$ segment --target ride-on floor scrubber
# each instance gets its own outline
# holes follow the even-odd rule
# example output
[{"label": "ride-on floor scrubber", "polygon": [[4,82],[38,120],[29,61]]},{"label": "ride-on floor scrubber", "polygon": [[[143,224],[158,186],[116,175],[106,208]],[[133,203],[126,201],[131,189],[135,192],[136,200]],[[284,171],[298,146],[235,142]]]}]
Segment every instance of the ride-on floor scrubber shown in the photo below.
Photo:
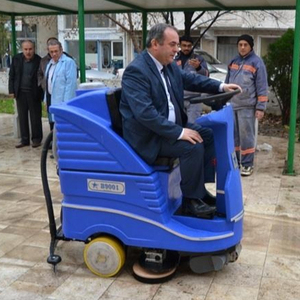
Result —
[{"label": "ride-on floor scrubber", "polygon": [[41,163],[42,178],[48,213],[51,238],[50,247],[50,255],[47,261],[55,267],[61,261],[61,257],[55,254],[55,248],[59,240],[68,241],[81,241],[85,243],[84,260],[87,266],[93,273],[105,277],[115,276],[124,265],[127,251],[131,246],[139,249],[141,254],[137,263],[133,264],[133,274],[138,280],[146,282],[160,282],[170,279],[175,272],[181,257],[187,258],[192,272],[201,273],[222,269],[224,265],[237,259],[240,252],[243,226],[243,206],[240,174],[235,154],[233,134],[233,112],[230,104],[225,104],[236,92],[226,93],[210,96],[202,100],[207,104],[213,104],[218,110],[198,118],[196,123],[213,129],[217,159],[216,178],[216,202],[217,214],[211,219],[202,219],[180,214],[182,197],[180,186],[180,176],[178,159],[160,158],[155,165],[148,165],[132,149],[122,137],[122,125],[119,107],[121,89],[102,88],[98,90],[79,93],[77,97],[63,105],[51,106],[50,111],[55,115],[56,135],[57,172],[59,177],[63,197],[61,205],[61,226],[57,227],[47,177],[46,165],[48,149],[52,139],[52,132],[48,137],[43,148]]}]

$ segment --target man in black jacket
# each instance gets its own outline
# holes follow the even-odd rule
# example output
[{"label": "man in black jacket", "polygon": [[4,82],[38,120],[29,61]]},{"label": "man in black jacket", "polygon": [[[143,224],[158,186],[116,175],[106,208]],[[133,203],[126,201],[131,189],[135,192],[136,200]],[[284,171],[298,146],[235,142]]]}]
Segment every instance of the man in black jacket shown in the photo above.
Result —
[{"label": "man in black jacket", "polygon": [[28,111],[30,115],[32,147],[40,147],[43,136],[41,117],[41,103],[43,94],[41,87],[38,87],[37,73],[41,58],[35,54],[35,44],[31,41],[27,40],[22,43],[22,52],[13,57],[9,75],[9,94],[16,99],[19,121],[21,137],[21,141],[20,144],[16,145],[16,148],[21,148],[30,145],[30,138],[28,114]]}]

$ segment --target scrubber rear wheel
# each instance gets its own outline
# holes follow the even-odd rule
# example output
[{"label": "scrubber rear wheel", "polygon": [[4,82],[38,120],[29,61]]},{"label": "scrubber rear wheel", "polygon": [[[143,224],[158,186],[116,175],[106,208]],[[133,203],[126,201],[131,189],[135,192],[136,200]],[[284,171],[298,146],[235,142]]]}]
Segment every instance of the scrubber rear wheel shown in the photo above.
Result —
[{"label": "scrubber rear wheel", "polygon": [[117,240],[113,238],[109,237],[98,237],[86,245],[84,251],[84,260],[86,264],[90,271],[97,275],[101,277],[111,277],[115,275],[120,271],[123,266],[125,262],[125,251],[123,245]]}]

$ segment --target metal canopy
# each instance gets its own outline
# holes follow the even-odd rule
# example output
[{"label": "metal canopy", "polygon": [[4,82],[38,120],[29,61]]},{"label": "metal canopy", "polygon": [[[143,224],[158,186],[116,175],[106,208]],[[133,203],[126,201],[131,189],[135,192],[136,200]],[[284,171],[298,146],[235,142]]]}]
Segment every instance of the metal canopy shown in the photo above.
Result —
[{"label": "metal canopy", "polygon": [[[204,10],[238,10],[273,9],[295,9],[296,5],[296,0],[251,0],[253,1],[245,0],[170,0],[89,0],[85,0],[85,13],[106,12],[123,12],[128,11],[132,12],[143,11],[147,12],[162,11]],[[78,0],[1,0],[0,14],[29,15],[52,14],[61,14],[72,13],[77,14],[79,7]]]}]

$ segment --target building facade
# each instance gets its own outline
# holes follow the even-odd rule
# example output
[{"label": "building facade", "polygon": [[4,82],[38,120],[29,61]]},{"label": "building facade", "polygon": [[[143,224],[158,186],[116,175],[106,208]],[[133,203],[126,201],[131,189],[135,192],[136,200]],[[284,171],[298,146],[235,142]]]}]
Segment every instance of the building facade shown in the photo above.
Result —
[{"label": "building facade", "polygon": [[[123,68],[133,59],[133,46],[127,34],[118,27],[115,22],[112,21],[104,15],[96,14],[85,15],[85,52],[86,68],[102,71],[109,70],[115,67],[117,68]],[[79,43],[78,20],[76,15],[58,16],[58,37],[67,52],[74,57],[77,62],[79,62]],[[111,17],[116,19],[116,15],[112,14]]]},{"label": "building facade", "polygon": [[[237,53],[237,37],[243,34],[248,34],[254,37],[254,49],[257,55],[262,57],[267,54],[268,46],[282,36],[288,28],[294,28],[295,22],[295,11],[274,11],[270,12],[262,11],[251,11],[249,12],[231,12],[222,16],[205,34],[203,39],[201,41],[201,48],[212,54],[224,63],[228,63]],[[206,26],[198,25],[199,33],[205,30]]]},{"label": "building facade", "polygon": [[[242,34],[249,34],[253,36],[254,40],[254,50],[259,56],[263,56],[267,53],[268,45],[273,42],[278,38],[289,28],[293,28],[295,20],[295,11],[274,11],[270,12],[254,11],[232,11],[222,15],[204,35],[197,47],[201,48],[217,58],[226,65],[237,52],[236,45],[237,37]],[[128,33],[122,29],[122,25],[129,27],[126,23],[126,14],[110,14],[110,18],[101,14],[89,14],[85,16],[85,52],[86,68],[102,71],[126,67],[133,59],[137,54],[131,38]],[[21,24],[20,28],[17,32],[18,45],[25,39],[30,39],[36,42],[36,51],[39,55],[43,56],[47,53],[46,42],[49,37],[53,36],[58,37],[62,44],[64,49],[79,62],[79,43],[78,20],[77,15],[65,15],[61,16],[40,17],[36,18],[36,26],[34,18],[29,22]],[[207,12],[192,26],[191,35],[196,40],[202,32],[204,32],[216,13],[214,12]],[[184,31],[184,16],[182,12],[177,12],[172,15],[174,15],[175,25],[179,30],[182,35]],[[138,43],[141,44],[141,14],[134,14],[135,33],[138,37]],[[160,13],[156,13],[148,16],[149,28],[156,22],[165,22]],[[111,19],[117,20],[121,26],[115,24]],[[195,11],[193,18],[197,15]]]}]

